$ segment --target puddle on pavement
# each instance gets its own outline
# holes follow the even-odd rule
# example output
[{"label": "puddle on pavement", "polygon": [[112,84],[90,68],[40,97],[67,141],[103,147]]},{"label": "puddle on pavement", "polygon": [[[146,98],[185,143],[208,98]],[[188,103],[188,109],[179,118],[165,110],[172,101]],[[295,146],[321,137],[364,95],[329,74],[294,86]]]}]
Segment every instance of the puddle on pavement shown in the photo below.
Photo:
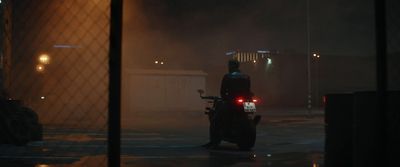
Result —
[{"label": "puddle on pavement", "polygon": [[230,166],[239,167],[244,166],[257,167],[261,166],[274,167],[323,167],[323,155],[320,153],[291,153],[269,154],[258,154],[254,152],[242,152],[236,151],[236,152],[224,150],[218,150],[214,151],[210,151],[208,156],[202,157],[166,157],[158,158],[154,157],[150,158],[144,158],[138,157],[132,158],[127,158],[122,162],[127,166],[135,166],[139,167],[146,166],[158,167],[165,166],[176,167],[180,166],[199,167],[211,167]]},{"label": "puddle on pavement", "polygon": [[280,120],[271,120],[267,121],[270,123],[277,124],[283,124],[298,123],[303,123],[308,121],[309,120],[301,119],[293,119],[285,120],[287,119],[284,119]]},{"label": "puddle on pavement", "polygon": [[323,155],[320,153],[288,153],[268,154],[264,154],[252,152],[244,152],[241,154],[236,155],[230,154],[224,154],[220,152],[218,153],[210,153],[210,159],[209,157],[210,166],[258,166],[285,167],[323,167]]},{"label": "puddle on pavement", "polygon": [[[163,157],[144,157],[126,156],[122,157],[122,167],[127,167],[131,166],[140,167],[178,167],[182,166],[195,167],[210,167],[231,166],[238,167],[245,166],[256,167],[260,166],[275,167],[323,167],[323,153],[288,153],[266,154],[258,153],[251,151],[214,150],[216,151],[209,151],[209,154],[204,156],[186,156],[178,157],[180,156],[170,157],[167,156]],[[23,166],[30,167],[79,167],[83,166],[90,167],[107,166],[107,159],[105,155],[100,155],[98,156],[87,156],[74,161],[54,162],[50,161],[46,163],[41,162],[14,160],[16,161],[11,160],[5,161],[0,160],[0,164],[11,167]]]},{"label": "puddle on pavement", "polygon": [[266,158],[264,159],[265,163],[262,163],[274,167],[323,167],[323,154],[321,153],[280,153],[278,154],[269,154],[265,155]]},{"label": "puddle on pavement", "polygon": [[19,159],[11,160],[13,159],[3,160],[0,159],[0,166],[13,167],[102,167],[102,166],[106,167],[107,165],[107,159],[106,155],[99,155],[97,156],[86,156],[79,159],[76,158],[72,159],[67,159],[59,158],[61,157],[51,159],[51,158],[47,159],[41,158],[37,159],[32,157],[32,158]]}]

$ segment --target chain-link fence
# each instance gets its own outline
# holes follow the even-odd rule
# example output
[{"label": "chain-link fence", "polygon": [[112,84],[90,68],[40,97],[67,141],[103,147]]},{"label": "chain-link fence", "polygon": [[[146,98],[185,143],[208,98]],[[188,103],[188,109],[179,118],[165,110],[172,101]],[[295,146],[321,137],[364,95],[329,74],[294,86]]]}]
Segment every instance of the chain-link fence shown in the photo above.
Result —
[{"label": "chain-link fence", "polygon": [[[0,149],[0,166],[43,166],[55,164],[72,164],[78,166],[106,166],[107,135],[109,94],[109,67],[110,5],[112,0],[0,0]],[[400,50],[400,25],[398,20],[400,3],[395,0],[387,0],[387,14],[388,60],[387,69],[389,90],[399,90],[400,80],[400,70],[398,65]],[[389,131],[396,135],[398,131],[399,116],[398,112],[389,112],[390,120]],[[321,64],[315,60],[312,65],[313,78],[320,78],[327,67],[322,66],[326,60],[321,59]],[[324,83],[316,82],[312,84],[316,95],[316,104],[320,104],[319,96],[324,93],[320,89]],[[396,145],[389,145],[398,147],[398,135],[391,138]],[[331,62],[326,64],[335,64]]]},{"label": "chain-link fence", "polygon": [[[0,145],[0,161],[5,161],[2,165],[10,164],[24,166],[42,164],[60,164],[77,163],[84,166],[93,156],[96,161],[90,161],[90,166],[106,166],[107,139],[108,83],[109,75],[108,71],[109,49],[110,9],[110,0],[39,0],[1,0],[0,4],[2,16],[0,22],[1,38],[0,42],[1,60],[1,73],[0,82],[2,91],[1,98],[0,120],[1,124]],[[25,147],[18,147],[14,145],[21,145]]]}]

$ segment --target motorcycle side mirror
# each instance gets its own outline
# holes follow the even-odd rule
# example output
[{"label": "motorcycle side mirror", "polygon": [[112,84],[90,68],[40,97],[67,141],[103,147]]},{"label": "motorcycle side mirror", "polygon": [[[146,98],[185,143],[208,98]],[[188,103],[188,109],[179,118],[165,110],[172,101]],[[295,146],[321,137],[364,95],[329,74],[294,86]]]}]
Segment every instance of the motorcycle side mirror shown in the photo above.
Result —
[{"label": "motorcycle side mirror", "polygon": [[204,90],[200,89],[197,90],[197,91],[200,95],[204,94]]}]

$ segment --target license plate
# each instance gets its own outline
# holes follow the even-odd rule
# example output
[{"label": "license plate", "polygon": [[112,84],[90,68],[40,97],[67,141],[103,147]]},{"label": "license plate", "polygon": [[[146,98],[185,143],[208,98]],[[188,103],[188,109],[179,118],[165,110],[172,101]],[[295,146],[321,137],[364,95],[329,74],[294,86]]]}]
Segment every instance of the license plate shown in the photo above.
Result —
[{"label": "license plate", "polygon": [[243,103],[244,109],[244,111],[247,112],[256,112],[256,107],[254,102],[245,102]]}]

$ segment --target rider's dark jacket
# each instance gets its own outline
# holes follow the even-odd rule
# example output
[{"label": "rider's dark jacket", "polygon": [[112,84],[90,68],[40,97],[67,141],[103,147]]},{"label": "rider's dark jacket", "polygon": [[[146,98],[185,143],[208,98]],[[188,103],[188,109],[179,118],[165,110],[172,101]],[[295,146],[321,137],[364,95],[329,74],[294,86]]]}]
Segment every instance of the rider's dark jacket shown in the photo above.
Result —
[{"label": "rider's dark jacket", "polygon": [[224,75],[221,86],[220,93],[221,97],[225,100],[232,100],[237,97],[243,97],[250,96],[251,93],[250,88],[250,78],[248,75],[241,73],[239,71],[230,73]]}]

